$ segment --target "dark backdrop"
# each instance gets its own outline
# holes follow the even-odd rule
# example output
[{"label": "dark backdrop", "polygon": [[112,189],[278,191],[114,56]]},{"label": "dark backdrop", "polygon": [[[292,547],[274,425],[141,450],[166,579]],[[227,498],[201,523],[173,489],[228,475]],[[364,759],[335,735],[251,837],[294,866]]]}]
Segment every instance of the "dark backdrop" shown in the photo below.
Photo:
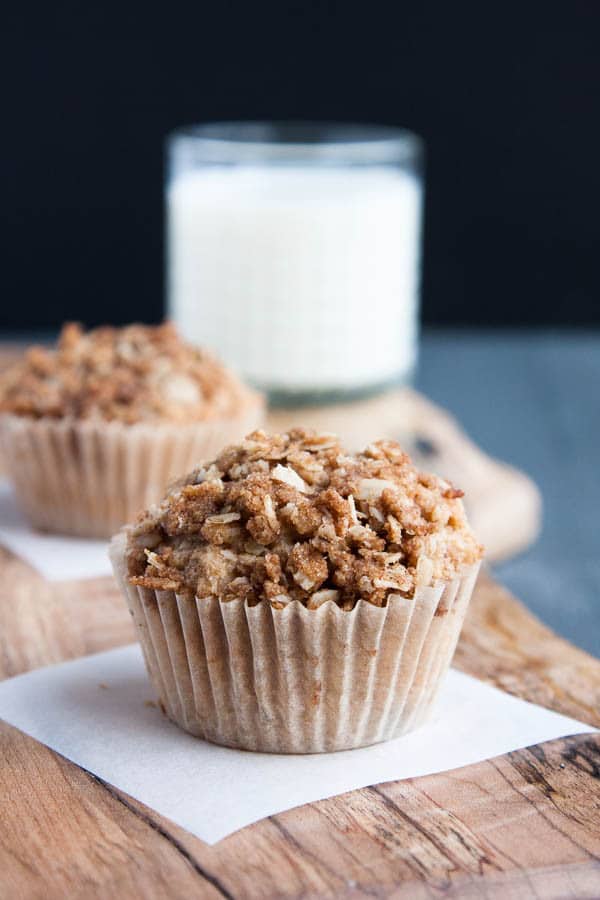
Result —
[{"label": "dark backdrop", "polygon": [[600,322],[599,228],[600,176],[600,3],[403,3],[331,2],[221,3],[125,5],[116,12],[102,4],[41,4],[8,15],[1,39],[3,102],[1,245],[4,251],[0,328],[48,328],[69,317],[91,324],[103,321],[158,320],[162,313],[162,200],[163,138],[170,129],[189,122],[233,118],[308,118],[367,121],[405,125],[424,136],[428,149],[424,306],[426,321],[447,324],[583,324]]}]

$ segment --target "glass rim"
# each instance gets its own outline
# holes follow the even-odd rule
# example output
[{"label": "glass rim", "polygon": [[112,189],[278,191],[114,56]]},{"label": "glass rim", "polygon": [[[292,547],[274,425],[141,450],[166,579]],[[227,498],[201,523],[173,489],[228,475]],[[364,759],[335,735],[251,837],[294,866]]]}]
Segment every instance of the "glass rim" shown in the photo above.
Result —
[{"label": "glass rim", "polygon": [[167,135],[167,144],[172,151],[183,145],[193,146],[200,157],[209,161],[254,159],[258,160],[299,158],[304,160],[335,159],[362,160],[368,162],[397,162],[419,158],[423,151],[423,141],[418,135],[407,129],[396,126],[312,120],[240,120],[193,124],[177,128]]}]

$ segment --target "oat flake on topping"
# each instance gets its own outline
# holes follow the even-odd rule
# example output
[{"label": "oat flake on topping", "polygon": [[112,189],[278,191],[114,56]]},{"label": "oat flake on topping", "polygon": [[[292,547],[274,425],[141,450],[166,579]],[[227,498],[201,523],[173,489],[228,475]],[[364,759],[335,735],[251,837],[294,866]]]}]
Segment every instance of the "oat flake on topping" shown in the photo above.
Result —
[{"label": "oat flake on topping", "polygon": [[182,341],[171,323],[158,326],[130,325],[122,328],[102,327],[86,332],[76,323],[64,325],[55,350],[33,345],[24,358],[0,376],[0,411],[35,418],[41,417],[115,420],[128,424],[139,422],[194,422],[222,418],[238,414],[245,406],[258,402],[258,397],[209,354]]},{"label": "oat flake on topping", "polygon": [[226,601],[241,597],[253,605],[265,600],[278,609],[297,599],[313,610],[329,599],[350,610],[360,597],[380,607],[395,593],[411,598],[417,586],[451,579],[479,559],[483,551],[467,525],[460,492],[439,477],[419,472],[395,441],[378,441],[358,455],[348,455],[333,437],[295,429],[286,434],[270,435],[255,430],[240,444],[226,448],[214,462],[204,465],[174,485],[160,505],[141,515],[128,534],[128,563],[131,582],[146,588],[192,593],[199,598],[215,595]]}]

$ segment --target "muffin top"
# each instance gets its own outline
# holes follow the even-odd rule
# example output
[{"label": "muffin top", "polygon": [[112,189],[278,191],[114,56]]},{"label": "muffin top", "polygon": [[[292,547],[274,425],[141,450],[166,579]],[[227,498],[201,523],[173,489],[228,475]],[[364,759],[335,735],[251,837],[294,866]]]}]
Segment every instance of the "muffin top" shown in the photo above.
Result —
[{"label": "muffin top", "polygon": [[0,376],[0,411],[35,418],[41,417],[113,420],[128,424],[147,422],[187,423],[224,418],[237,414],[246,406],[259,402],[259,397],[209,354],[184,342],[170,322],[155,327],[135,324],[120,328],[102,327],[86,332],[77,324],[69,323],[63,327],[56,348],[31,347],[22,359]]},{"label": "muffin top", "polygon": [[416,588],[451,579],[480,558],[483,551],[466,522],[460,491],[439,477],[418,471],[395,441],[377,441],[357,455],[349,455],[334,436],[295,429],[286,434],[250,433],[242,443],[226,448],[213,462],[203,465],[171,487],[161,504],[142,514],[128,530],[127,561],[131,583],[147,588],[193,594],[200,598],[215,595],[226,601],[241,597],[251,605],[264,601],[279,609],[295,599],[312,609],[331,599],[345,609],[352,609],[360,598],[382,607],[393,594],[412,597]]}]

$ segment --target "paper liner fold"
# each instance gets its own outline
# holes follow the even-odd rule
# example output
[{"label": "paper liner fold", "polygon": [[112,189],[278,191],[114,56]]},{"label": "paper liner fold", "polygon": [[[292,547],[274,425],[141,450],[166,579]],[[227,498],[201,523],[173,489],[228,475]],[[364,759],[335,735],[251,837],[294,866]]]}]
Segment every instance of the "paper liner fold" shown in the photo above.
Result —
[{"label": "paper liner fold", "polygon": [[109,537],[139,512],[161,498],[169,481],[215,455],[227,444],[237,441],[263,421],[263,406],[257,403],[235,418],[180,426],[165,424],[160,425],[42,419],[35,420],[11,415],[0,415],[0,451],[20,505],[32,525],[43,530],[86,537]]},{"label": "paper liner fold", "polygon": [[476,564],[451,582],[418,590],[413,600],[396,596],[382,609],[360,599],[353,611],[344,611],[331,600],[311,611],[295,600],[279,611],[265,602],[249,608],[243,601],[221,602],[217,597],[193,598],[170,591],[154,591],[133,586],[128,582],[125,555],[126,534],[115,536],[109,550],[115,573],[127,599],[141,643],[148,672],[168,716],[190,733],[222,745],[251,750],[282,753],[312,753],[355,748],[394,738],[419,725],[429,714],[446,671],[450,665],[480,564]]}]

